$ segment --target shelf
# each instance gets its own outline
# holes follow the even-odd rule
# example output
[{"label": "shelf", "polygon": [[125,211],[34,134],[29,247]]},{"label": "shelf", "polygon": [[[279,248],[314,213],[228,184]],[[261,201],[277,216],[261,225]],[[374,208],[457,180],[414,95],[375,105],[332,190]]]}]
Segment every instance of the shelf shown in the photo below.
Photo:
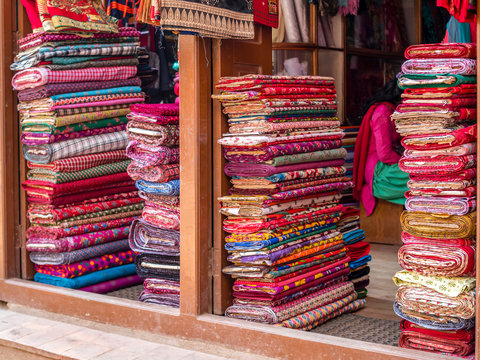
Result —
[{"label": "shelf", "polygon": [[272,45],[272,49],[275,50],[312,50],[317,48],[316,44],[314,43],[273,43]]},{"label": "shelf", "polygon": [[404,59],[404,54],[402,53],[395,53],[382,50],[364,48],[348,47],[347,46],[346,51],[347,55],[371,56],[373,57],[392,58]]}]

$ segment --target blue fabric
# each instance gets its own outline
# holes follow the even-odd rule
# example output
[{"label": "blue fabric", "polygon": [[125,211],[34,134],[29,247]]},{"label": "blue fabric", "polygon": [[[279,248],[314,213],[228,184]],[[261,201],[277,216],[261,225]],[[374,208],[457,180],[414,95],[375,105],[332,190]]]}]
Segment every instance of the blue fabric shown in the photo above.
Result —
[{"label": "blue fabric", "polygon": [[349,267],[352,269],[355,269],[363,265],[364,265],[370,261],[372,260],[371,255],[367,255],[355,261],[353,261],[349,263]]},{"label": "blue fabric", "polygon": [[78,289],[99,283],[119,278],[136,274],[135,264],[129,264],[98,271],[74,278],[63,278],[55,276],[37,273],[35,274],[34,279],[37,282],[56,286],[74,289]]},{"label": "blue fabric", "polygon": [[365,231],[361,229],[356,230],[344,233],[343,234],[343,240],[345,245],[350,245],[362,240],[365,239]]},{"label": "blue fabric", "polygon": [[102,95],[119,94],[123,94],[138,93],[142,92],[141,87],[135,86],[125,86],[127,87],[107,88],[109,89],[93,90],[80,92],[63,94],[51,96],[51,99],[54,101],[63,99],[67,99],[81,97],[93,96]]},{"label": "blue fabric", "polygon": [[447,24],[448,43],[471,43],[471,32],[469,23],[461,23],[456,19],[452,16]]},{"label": "blue fabric", "polygon": [[144,192],[158,195],[169,196],[178,196],[180,193],[180,180],[173,180],[167,183],[149,182],[141,179],[137,181],[135,185],[139,190]]}]

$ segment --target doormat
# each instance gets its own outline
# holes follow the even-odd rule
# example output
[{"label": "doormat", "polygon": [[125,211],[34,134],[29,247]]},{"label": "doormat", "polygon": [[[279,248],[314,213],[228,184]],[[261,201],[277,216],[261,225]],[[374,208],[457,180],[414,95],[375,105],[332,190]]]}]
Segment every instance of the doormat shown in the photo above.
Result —
[{"label": "doormat", "polygon": [[398,346],[398,343],[400,335],[400,322],[398,321],[379,319],[352,314],[344,314],[312,330],[311,332],[316,333],[344,338],[359,340],[361,341],[374,343],[394,346]]},{"label": "doormat", "polygon": [[143,284],[139,284],[141,285],[138,285],[122,289],[107,293],[105,295],[121,298],[133,300],[138,300],[138,297],[143,290],[144,288]]}]

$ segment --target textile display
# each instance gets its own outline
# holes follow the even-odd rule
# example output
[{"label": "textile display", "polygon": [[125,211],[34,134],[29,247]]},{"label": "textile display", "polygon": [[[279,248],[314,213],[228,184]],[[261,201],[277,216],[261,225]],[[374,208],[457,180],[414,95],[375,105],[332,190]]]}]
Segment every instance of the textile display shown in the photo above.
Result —
[{"label": "textile display", "polygon": [[[394,275],[393,281],[399,286],[393,311],[402,319],[399,346],[419,350],[464,357],[471,355],[475,348],[475,341],[471,334],[475,319],[476,231],[476,160],[477,136],[476,113],[476,45],[467,43],[446,43],[442,44],[423,44],[410,46],[405,52],[406,61],[398,78],[398,85],[405,90],[392,118],[400,134],[406,136],[401,140],[405,150],[399,162],[399,168],[410,176],[407,185],[405,209],[401,216],[403,246],[398,250],[398,261],[403,270]],[[452,14],[466,21],[468,1],[439,1],[437,5],[447,7]],[[461,3],[466,7],[455,7]]]},{"label": "textile display", "polygon": [[36,269],[35,281],[92,292],[103,293],[134,285],[141,281],[136,275],[134,261],[136,254],[130,249],[128,240],[131,224],[143,211],[144,203],[127,171],[131,161],[125,153],[128,142],[127,127],[130,104],[144,103],[145,99],[141,80],[137,73],[140,32],[133,28],[118,28],[116,20],[107,15],[100,0],[64,1],[39,0],[35,2],[24,0],[28,15],[36,32],[18,40],[19,50],[11,67],[14,72],[12,87],[18,91],[18,107],[23,151],[29,169],[22,184],[28,202],[27,215],[30,225],[26,232],[26,248]]},{"label": "textile display", "polygon": [[[361,261],[363,266],[370,260],[368,244],[361,241],[364,237],[356,224],[345,222],[339,225],[344,213],[351,217],[352,209],[340,205],[341,193],[352,191],[353,183],[345,166],[348,153],[342,142],[344,133],[336,116],[336,93],[333,78],[309,76],[302,77],[247,75],[241,77],[221,78],[213,98],[221,102],[228,119],[228,131],[218,142],[223,148],[223,155],[227,161],[224,170],[232,185],[228,193],[218,198],[223,219],[228,265],[221,270],[234,279],[232,305],[226,309],[225,315],[234,318],[306,330],[310,330],[328,320],[345,312],[357,310],[364,306],[365,300],[356,300],[355,286],[364,294],[369,279],[358,277],[357,285],[349,278],[351,261]],[[291,2],[292,8],[283,10],[296,12],[295,2]],[[298,26],[298,35],[301,40],[301,30]]]}]

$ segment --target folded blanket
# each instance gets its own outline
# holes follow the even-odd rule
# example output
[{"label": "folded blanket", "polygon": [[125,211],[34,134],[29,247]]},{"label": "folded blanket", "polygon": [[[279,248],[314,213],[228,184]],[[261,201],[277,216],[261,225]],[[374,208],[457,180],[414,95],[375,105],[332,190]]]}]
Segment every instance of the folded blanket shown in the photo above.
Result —
[{"label": "folded blanket", "polygon": [[136,271],[134,263],[115,267],[97,271],[84,275],[73,278],[67,278],[39,273],[37,272],[34,276],[34,280],[41,283],[74,289],[79,289],[103,282],[128,276],[135,275]]},{"label": "folded blanket", "polygon": [[171,230],[165,230],[156,226],[151,225],[143,219],[139,219],[132,222],[129,238],[129,242],[131,249],[137,252],[142,253],[165,255],[173,255],[178,256],[180,249],[180,235],[179,231]]},{"label": "folded blanket", "polygon": [[162,279],[152,278],[146,278],[144,282],[144,286],[145,290],[147,290],[152,293],[161,294],[171,294],[180,295],[180,283],[176,281],[171,281]]},{"label": "folded blanket", "polygon": [[131,140],[135,140],[143,144],[156,147],[161,146],[179,146],[179,138],[180,134],[178,125],[161,125],[154,123],[135,121],[131,120],[127,127],[127,134]]},{"label": "folded blanket", "polygon": [[153,166],[143,166],[133,162],[128,166],[128,173],[130,177],[134,180],[139,180],[141,179],[150,182],[155,182],[162,183],[169,182],[173,180],[178,180],[180,175],[180,168],[179,164],[172,164]]},{"label": "folded blanket", "polygon": [[141,81],[139,77],[132,77],[134,78],[116,80],[104,81],[75,82],[52,84],[48,84],[32,89],[26,89],[18,92],[18,97],[19,101],[32,101],[47,98],[54,95],[92,90],[112,88],[127,86],[141,86]]},{"label": "folded blanket", "polygon": [[465,215],[472,211],[476,210],[476,200],[473,198],[435,197],[415,196],[407,198],[405,205],[405,208],[409,211],[415,211],[432,213],[454,215]]},{"label": "folded blanket", "polygon": [[172,256],[148,254],[140,254],[135,260],[135,265],[139,276],[144,279],[149,278],[160,278],[165,280],[176,281],[180,281],[180,261],[179,256]]},{"label": "folded blanket", "polygon": [[406,286],[413,285],[421,286],[435,291],[451,298],[455,298],[474,289],[475,289],[476,282],[475,277],[455,277],[433,276],[428,276],[403,270],[395,274],[393,278],[394,281],[397,286],[401,286],[406,285]]},{"label": "folded blanket", "polygon": [[72,251],[59,253],[47,252],[30,252],[30,259],[34,264],[41,265],[61,265],[72,264],[81,261],[121,251],[129,250],[128,239],[113,241]]},{"label": "folded blanket", "polygon": [[151,193],[159,195],[170,196],[178,196],[180,189],[180,180],[173,180],[169,182],[165,183],[150,182],[142,180],[137,180],[136,185],[139,190],[147,193]]},{"label": "folded blanket", "polygon": [[[87,56],[88,57],[81,57],[73,59],[66,57],[68,58],[55,57],[48,60],[39,64],[44,68],[56,71],[71,70],[76,69],[89,68],[93,68],[97,67],[101,68],[117,66],[139,66],[139,61],[136,57],[132,56],[123,56],[103,57],[95,59],[91,59]],[[75,62],[82,59],[86,60],[79,62]]]},{"label": "folded blanket", "polygon": [[346,244],[347,251],[347,255],[350,257],[352,262],[354,262],[368,255],[370,251],[371,247],[370,244],[364,241],[360,241],[349,244]]},{"label": "folded blanket", "polygon": [[476,76],[468,76],[451,74],[445,75],[425,75],[427,74],[420,75],[406,74],[402,74],[398,79],[398,86],[402,89],[412,88],[445,87],[452,87],[457,86],[463,84],[471,84],[476,83]]},{"label": "folded blanket", "polygon": [[468,75],[476,75],[476,60],[463,58],[433,59],[411,59],[403,63],[402,68],[402,72],[405,74],[430,74],[445,75],[449,74]]},{"label": "folded blanket", "polygon": [[58,160],[45,164],[38,164],[30,162],[27,164],[30,169],[44,169],[55,172],[76,172],[103,165],[128,160],[124,150],[116,150],[112,151],[108,151],[94,154],[76,156]]},{"label": "folded blanket", "polygon": [[277,166],[261,164],[225,163],[225,174],[228,176],[236,176],[257,177],[270,176],[276,174],[287,172],[303,170],[314,168],[327,167],[332,167],[341,166],[345,163],[345,159],[338,159],[334,160],[320,161],[281,166]]},{"label": "folded blanket", "polygon": [[119,132],[94,136],[85,138],[69,140],[58,143],[36,146],[23,146],[23,154],[27,160],[36,163],[47,164],[60,159],[104,152],[121,149],[126,147],[128,143],[128,138],[126,132],[123,131]]},{"label": "folded blanket", "polygon": [[475,348],[474,335],[473,329],[468,330],[446,331],[441,331],[425,329],[403,319],[400,326],[401,330],[401,333],[399,341],[399,347],[439,353],[443,353],[461,357],[467,356],[473,352]]},{"label": "folded blanket", "polygon": [[324,133],[316,132],[293,134],[282,133],[275,136],[269,135],[232,136],[225,136],[217,141],[217,143],[223,146],[239,147],[262,146],[266,146],[272,144],[276,144],[294,142],[301,142],[323,140],[337,140],[342,139],[343,135],[342,131],[329,131]]},{"label": "folded blanket", "polygon": [[97,284],[81,288],[78,290],[89,292],[101,294],[105,294],[114,291],[127,288],[141,284],[143,281],[139,276],[135,274],[136,275],[131,275],[112,280],[101,282]]},{"label": "folded blanket", "polygon": [[[290,130],[294,131],[298,129],[337,129],[340,125],[340,121],[336,120],[331,120],[327,119],[320,121],[303,121],[287,122],[277,123],[269,122],[265,123],[261,122],[248,122],[236,124],[232,124],[229,128],[229,133],[234,134],[268,133],[280,131]],[[247,108],[252,108],[252,105],[246,105]]]},{"label": "folded blanket", "polygon": [[404,211],[401,217],[401,221],[403,230],[411,235],[420,236],[428,238],[446,239],[465,238],[470,238],[474,236],[476,229],[475,223],[476,212],[472,212],[466,215],[458,216],[459,215],[443,216],[437,216],[433,214],[418,212],[412,212]]},{"label": "folded blanket", "polygon": [[126,148],[126,153],[128,157],[132,159],[139,164],[145,166],[149,166],[169,164],[175,164],[179,163],[180,156],[178,147],[169,147],[161,146],[155,147],[143,144],[135,140],[129,142]]},{"label": "folded blanket", "polygon": [[180,203],[179,196],[167,196],[150,193],[149,193],[142,191],[138,191],[138,196],[146,201],[147,201],[155,203],[162,205],[168,205],[178,207]]},{"label": "folded blanket", "polygon": [[420,313],[438,316],[439,317],[458,317],[464,319],[472,319],[475,315],[475,292],[471,291],[460,295],[454,298],[448,297],[436,291],[421,286],[409,285],[407,286],[400,286],[397,292],[396,297],[397,304],[402,307],[402,309],[410,311],[413,310]]},{"label": "folded blanket", "polygon": [[35,270],[40,273],[48,275],[57,276],[65,278],[72,278],[101,270],[131,263],[133,263],[136,254],[130,250],[128,251],[123,251],[102,256],[87,260],[65,265],[35,265]]},{"label": "folded blanket", "polygon": [[155,304],[157,305],[161,305],[178,308],[180,307],[180,294],[168,294],[151,292],[150,290],[145,289],[139,296],[138,300],[142,302]]},{"label": "folded blanket", "polygon": [[282,326],[288,328],[304,330],[311,330],[329,320],[339,316],[345,313],[356,311],[364,307],[366,303],[366,299],[357,300],[357,294],[355,293],[331,303],[309,311],[282,322]]},{"label": "folded blanket", "polygon": [[[128,114],[129,121],[132,121],[150,124],[165,125],[179,125],[179,115],[169,116],[170,115],[163,116],[159,116],[149,115],[145,115],[132,112]],[[135,105],[141,105],[139,104],[132,104],[131,107]],[[153,104],[148,104],[151,105]],[[164,104],[159,104],[162,105]]]},{"label": "folded blanket", "polygon": [[233,305],[226,309],[225,316],[240,319],[270,324],[276,324],[307,311],[329,304],[353,293],[353,284],[350,282],[344,282],[327,288],[308,295],[302,298],[275,307],[248,305]]},{"label": "folded blanket", "polygon": [[252,186],[266,186],[270,185],[273,187],[277,186],[273,184],[288,182],[286,181],[298,181],[303,179],[324,178],[336,177],[344,175],[346,171],[345,167],[323,167],[321,168],[314,168],[296,171],[293,171],[275,174],[267,177],[247,177],[233,176],[231,182],[234,186],[245,184],[251,184]]},{"label": "folded blanket", "polygon": [[77,82],[96,81],[106,81],[127,79],[135,76],[137,72],[137,66],[114,66],[116,67],[98,68],[89,68],[74,70],[70,70],[54,71],[42,68],[32,68],[18,72],[12,77],[12,85],[15,90],[21,90],[29,88],[35,88],[43,85],[57,83]]},{"label": "folded blanket", "polygon": [[431,244],[414,243],[404,245],[399,249],[398,256],[399,264],[403,269],[425,275],[448,276],[454,277],[466,275],[471,277],[475,269],[475,248],[472,246],[460,246],[445,244],[440,246]]},{"label": "folded blanket", "polygon": [[408,150],[429,150],[444,149],[459,146],[468,143],[472,143],[476,141],[477,129],[476,123],[475,125],[457,130],[449,133],[439,134],[416,135],[408,136],[402,139],[402,145]]},{"label": "folded blanket", "polygon": [[[161,120],[162,117],[167,116],[179,116],[179,104],[137,104],[131,106],[131,110],[133,114],[137,115],[141,115],[154,120]],[[154,121],[158,123],[160,122]]]},{"label": "folded blanket", "polygon": [[476,155],[464,155],[462,156],[447,156],[427,157],[412,158],[402,157],[399,162],[399,166],[401,170],[407,173],[420,174],[444,174],[453,173],[471,168],[476,165]]},{"label": "folded blanket", "polygon": [[443,43],[439,44],[426,44],[412,45],[408,47],[405,51],[405,56],[407,59],[422,58],[432,59],[433,58],[474,58],[476,53],[476,45],[472,43]]},{"label": "folded blanket", "polygon": [[405,150],[404,156],[408,158],[422,158],[426,157],[447,156],[461,156],[475,154],[476,152],[476,143],[468,143],[453,147],[440,149],[436,149],[426,150],[428,149],[420,150]]},{"label": "folded blanket", "polygon": [[132,160],[126,160],[124,161],[101,165],[84,170],[73,172],[57,172],[46,169],[38,168],[34,168],[27,173],[27,179],[36,181],[49,182],[57,184],[61,184],[74,181],[78,181],[91,178],[97,178],[113,174],[125,173]]},{"label": "folded blanket", "polygon": [[245,148],[225,147],[223,150],[225,158],[230,161],[235,162],[256,162],[267,161],[280,156],[290,155],[302,153],[309,153],[317,151],[333,149],[341,147],[341,140],[333,140],[329,141],[325,140],[326,141],[312,141],[304,142],[288,143],[269,145],[265,147],[257,148]]},{"label": "folded blanket", "polygon": [[423,244],[428,245],[430,244],[439,246],[448,245],[453,245],[461,247],[466,246],[474,245],[475,241],[472,239],[432,239],[411,235],[405,232],[402,232],[401,236],[403,244]]},{"label": "folded blanket", "polygon": [[279,85],[287,87],[312,86],[334,86],[334,79],[330,77],[312,76],[287,76],[255,75],[248,75],[237,77],[222,77],[216,85],[216,88],[223,91],[236,91],[256,89],[260,89],[266,87],[279,86]]},{"label": "folded blanket", "polygon": [[446,331],[453,330],[470,329],[475,326],[475,318],[467,319],[463,319],[458,317],[446,316],[438,316],[429,314],[425,314],[412,310],[406,309],[395,301],[394,306],[394,311],[396,315],[412,323],[427,329]]},{"label": "folded blanket", "polygon": [[142,213],[142,218],[148,223],[152,225],[171,230],[180,230],[180,208],[168,205],[163,205],[147,202],[146,203]]}]

